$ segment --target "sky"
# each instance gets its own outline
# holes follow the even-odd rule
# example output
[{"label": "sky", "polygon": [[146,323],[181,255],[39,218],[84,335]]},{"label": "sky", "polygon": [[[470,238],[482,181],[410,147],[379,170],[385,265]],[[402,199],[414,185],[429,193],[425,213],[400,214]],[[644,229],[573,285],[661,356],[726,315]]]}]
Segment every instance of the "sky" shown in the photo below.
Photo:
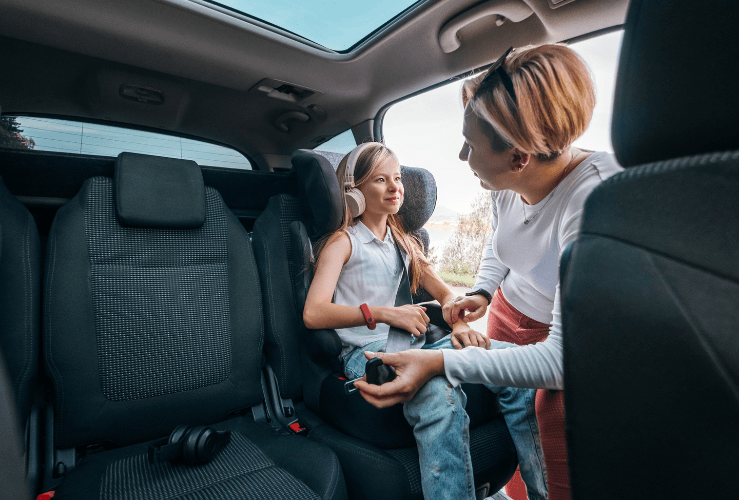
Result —
[{"label": "sky", "polygon": [[[466,164],[457,158],[463,142],[461,131],[463,111],[459,94],[461,82],[455,82],[396,104],[388,110],[383,123],[383,134],[387,146],[395,152],[403,165],[424,168],[432,172],[436,179],[438,195],[437,206],[444,206],[462,214],[470,213],[471,203],[478,194],[484,192]],[[610,137],[610,125],[617,64],[622,35],[621,31],[570,45],[575,50],[580,54],[589,66],[595,82],[597,101],[592,121],[586,133],[573,144],[578,147],[591,150],[613,152]]]}]

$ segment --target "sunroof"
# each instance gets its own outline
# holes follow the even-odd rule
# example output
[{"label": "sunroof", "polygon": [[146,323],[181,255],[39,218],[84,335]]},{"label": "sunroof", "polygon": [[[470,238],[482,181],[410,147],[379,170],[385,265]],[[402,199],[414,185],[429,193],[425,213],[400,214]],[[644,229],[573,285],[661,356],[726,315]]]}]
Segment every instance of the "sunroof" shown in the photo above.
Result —
[{"label": "sunroof", "polygon": [[312,0],[287,0],[275,1],[253,0],[205,0],[210,3],[219,5],[284,29],[337,52],[346,51],[399,14],[417,2],[417,0],[376,0],[372,2],[361,2],[354,0],[336,0],[332,1]]}]

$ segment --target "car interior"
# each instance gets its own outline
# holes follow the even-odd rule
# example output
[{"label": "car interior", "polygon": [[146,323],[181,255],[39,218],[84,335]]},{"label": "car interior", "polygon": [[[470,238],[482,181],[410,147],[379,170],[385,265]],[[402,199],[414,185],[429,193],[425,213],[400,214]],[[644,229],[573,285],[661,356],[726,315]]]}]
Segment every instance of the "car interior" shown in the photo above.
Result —
[{"label": "car interior", "polygon": [[[350,390],[340,365],[341,342],[334,330],[308,330],[301,316],[312,275],[312,245],[338,228],[343,207],[335,169],[343,155],[322,150],[332,139],[349,137],[350,145],[383,140],[383,118],[392,104],[483,71],[511,46],[577,41],[623,29],[612,129],[614,152],[625,171],[602,183],[587,200],[580,236],[561,260],[567,441],[573,498],[733,498],[733,473],[739,466],[739,361],[735,331],[739,330],[739,242],[736,126],[739,103],[734,87],[739,46],[729,35],[739,21],[739,7],[728,0],[654,2],[639,0],[422,0],[367,6],[367,26],[358,17],[334,22],[345,43],[330,47],[293,27],[283,27],[267,14],[293,8],[303,27],[319,23],[318,4],[192,0],[0,0],[0,110],[3,118],[45,120],[63,134],[67,124],[135,135],[155,133],[175,139],[181,151],[155,143],[113,154],[83,145],[52,150],[0,143],[0,481],[2,498],[147,499],[423,499],[415,439],[399,405],[379,410]],[[505,486],[516,470],[517,456],[494,393],[465,383],[476,496],[482,500]],[[424,165],[402,165],[407,201],[399,214],[428,250],[433,244],[423,227],[437,207],[437,182]],[[426,304],[434,327],[447,330],[436,304],[421,290],[412,300]],[[220,155],[185,157],[183,147],[195,143]]]}]

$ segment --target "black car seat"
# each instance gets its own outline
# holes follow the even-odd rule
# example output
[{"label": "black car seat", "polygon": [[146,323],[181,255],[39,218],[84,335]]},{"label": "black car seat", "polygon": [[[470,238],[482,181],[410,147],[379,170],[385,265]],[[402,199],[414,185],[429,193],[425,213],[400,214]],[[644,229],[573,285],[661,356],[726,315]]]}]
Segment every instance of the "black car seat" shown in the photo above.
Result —
[{"label": "black car seat", "polygon": [[628,169],[602,183],[589,197],[584,208],[581,235],[570,251],[569,260],[562,274],[566,424],[573,494],[574,499],[737,498],[735,471],[739,470],[739,246],[739,97],[736,84],[739,79],[739,47],[735,30],[739,22],[739,3],[721,0],[660,2],[632,0],[627,18],[616,87],[612,139],[618,161]]},{"label": "black car seat", "polygon": [[2,356],[0,356],[0,451],[0,483],[2,487],[2,497],[17,500],[28,500],[32,498],[26,476],[25,465],[23,457],[23,437],[19,424],[19,420],[16,410],[15,398],[12,388],[12,382],[7,372]]},{"label": "black car seat", "polygon": [[[420,474],[417,450],[411,427],[406,423],[400,404],[380,411],[368,403],[357,393],[346,395],[339,357],[341,344],[335,330],[307,330],[302,321],[302,314],[311,274],[310,263],[311,243],[338,228],[341,216],[340,188],[334,170],[324,157],[308,151],[299,151],[293,157],[291,174],[298,196],[283,194],[273,197],[253,228],[254,247],[263,286],[266,321],[266,354],[282,402],[290,419],[298,418],[309,430],[309,438],[330,445],[341,461],[351,499],[384,498],[421,498]],[[467,408],[471,419],[471,449],[476,481],[481,490],[495,491],[504,485],[514,472],[517,462],[514,448],[494,395],[480,386],[464,386],[468,396]],[[436,198],[433,176],[423,169],[403,167],[402,172],[406,193],[405,198],[415,202],[405,204],[401,211],[407,231],[419,230],[433,211]],[[304,405],[294,405],[295,399],[304,399]]]},{"label": "black car seat", "polygon": [[18,423],[23,433],[23,446],[27,478],[32,488],[36,487],[40,467],[39,428],[39,405],[34,401],[38,391],[40,320],[40,291],[41,269],[39,235],[33,218],[25,206],[10,193],[0,177],[0,352],[4,356],[10,380]]},{"label": "black car seat", "polygon": [[[215,189],[204,186],[200,169],[195,162],[125,153],[116,160],[114,180],[103,176],[88,179],[75,197],[59,209],[49,235],[44,297],[44,349],[46,369],[53,384],[54,402],[53,436],[49,436],[52,473],[62,481],[54,498],[136,499],[173,498],[253,499],[342,498],[347,497],[339,463],[331,450],[301,437],[275,431],[271,425],[255,421],[263,415],[261,373],[264,328],[260,287],[250,242],[246,232]],[[167,462],[150,464],[146,456],[152,439],[166,437],[178,425],[210,425],[217,430],[231,430],[231,441],[209,464],[193,466]]]}]

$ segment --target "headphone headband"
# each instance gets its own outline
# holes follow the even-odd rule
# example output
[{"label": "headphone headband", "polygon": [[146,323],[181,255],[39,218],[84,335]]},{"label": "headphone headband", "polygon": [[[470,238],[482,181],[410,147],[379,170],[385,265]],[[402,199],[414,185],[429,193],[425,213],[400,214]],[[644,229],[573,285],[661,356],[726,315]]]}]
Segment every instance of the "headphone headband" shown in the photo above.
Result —
[{"label": "headphone headband", "polygon": [[356,164],[360,154],[366,149],[377,144],[374,142],[367,142],[359,145],[353,149],[349,155],[346,166],[345,175],[344,190],[350,189],[355,187],[354,180],[354,172]]}]

